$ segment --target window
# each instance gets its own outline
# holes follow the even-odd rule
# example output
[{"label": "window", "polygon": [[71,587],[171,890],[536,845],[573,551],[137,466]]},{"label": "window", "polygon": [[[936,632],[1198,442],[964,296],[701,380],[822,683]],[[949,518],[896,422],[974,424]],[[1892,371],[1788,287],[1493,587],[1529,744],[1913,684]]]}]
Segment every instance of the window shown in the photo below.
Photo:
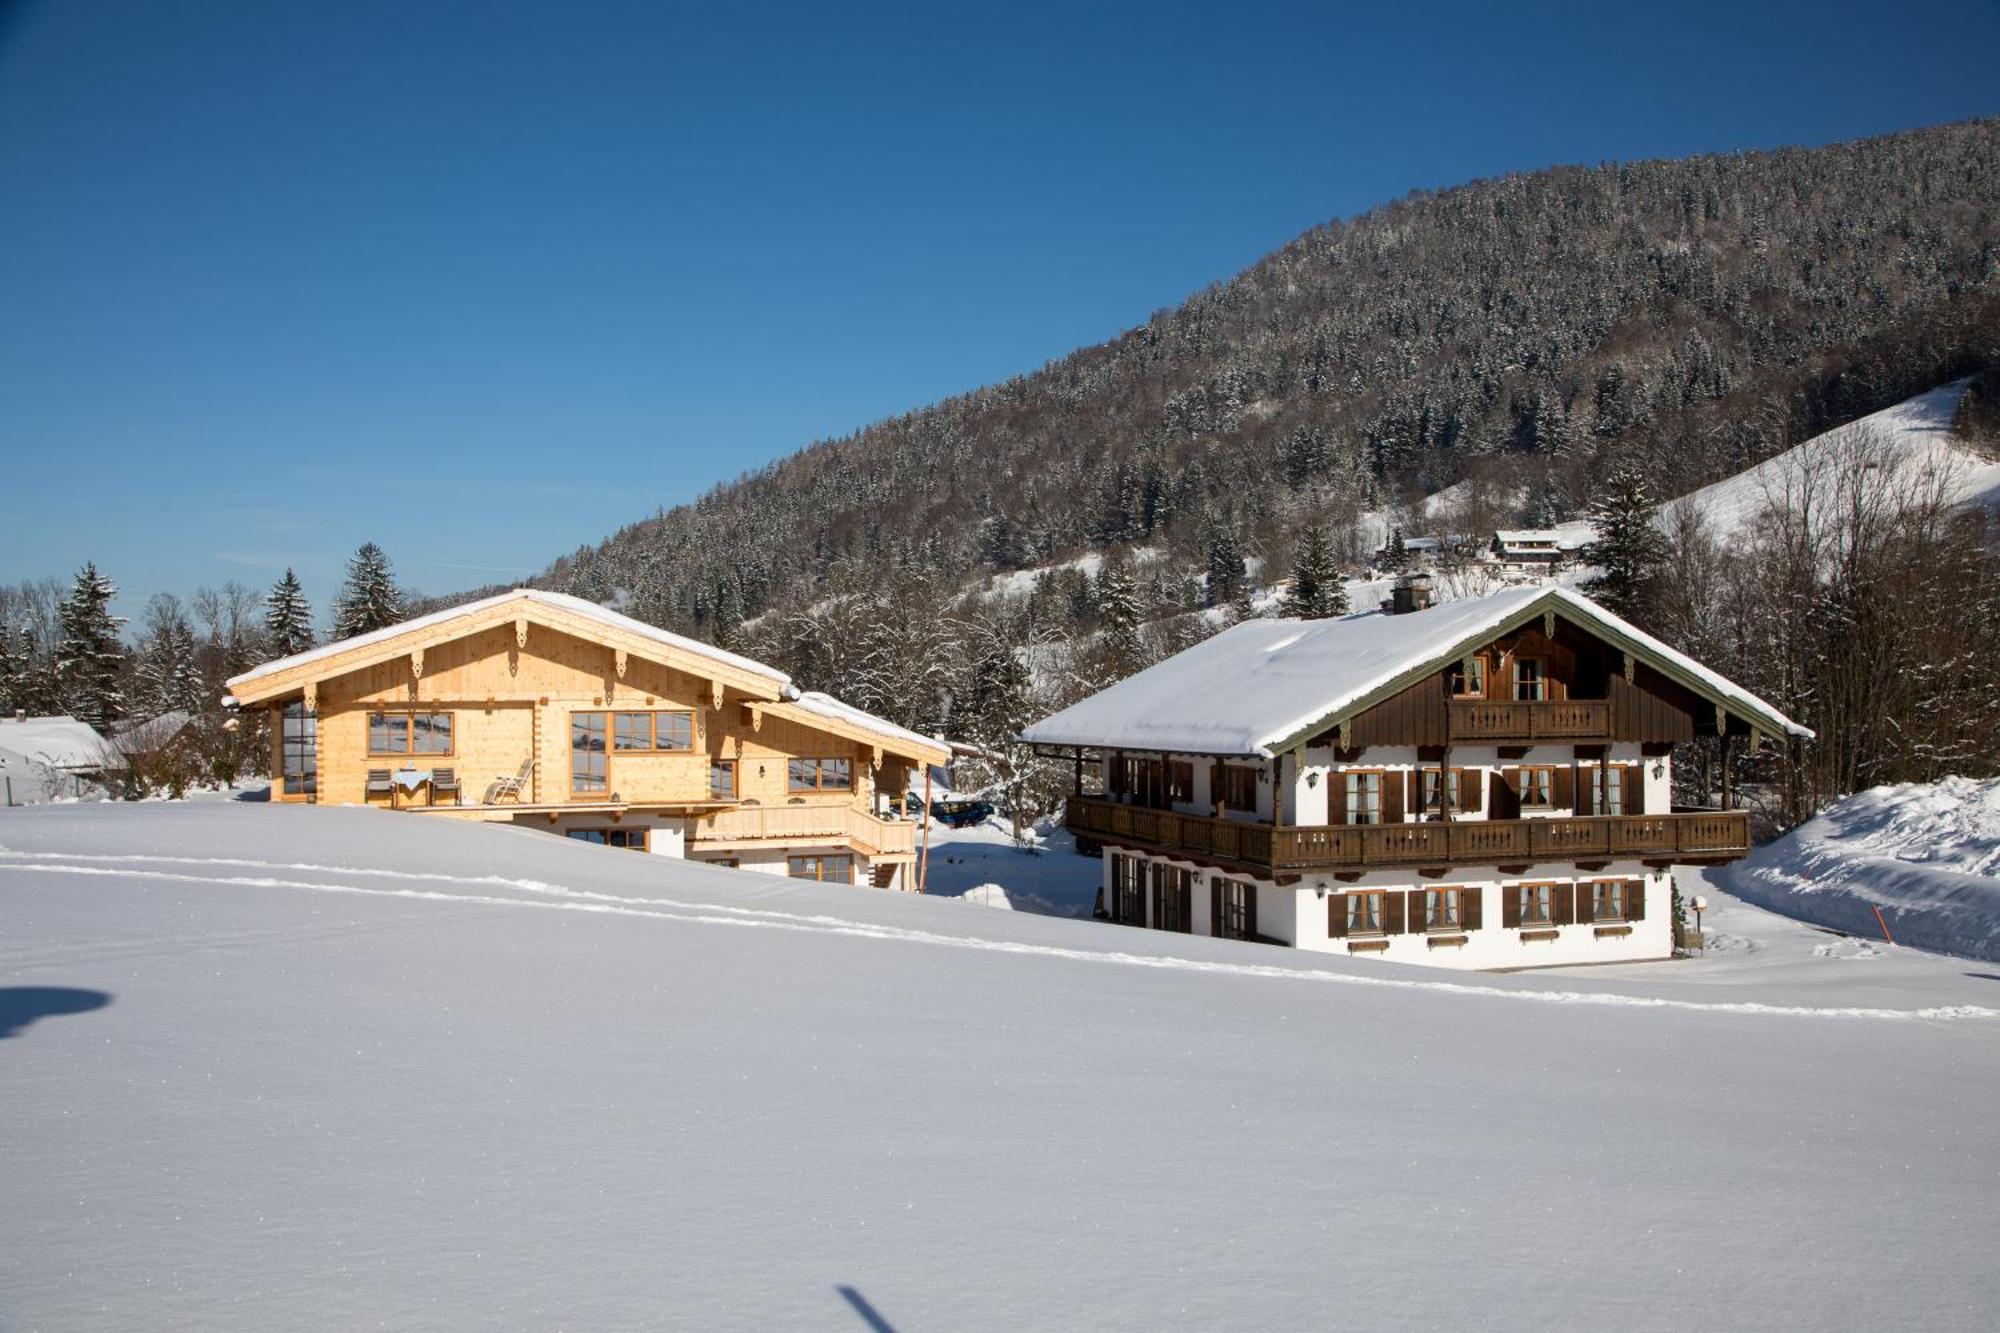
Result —
[{"label": "window", "polygon": [[1521,927],[1546,927],[1554,924],[1553,908],[1554,884],[1523,884],[1515,888],[1518,922]]},{"label": "window", "polygon": [[1525,807],[1549,808],[1553,806],[1554,779],[1555,769],[1551,766],[1527,766],[1519,769],[1519,782],[1520,804]]},{"label": "window", "polygon": [[648,830],[635,828],[617,828],[613,829],[574,829],[567,832],[568,838],[602,846],[644,851],[648,849]]},{"label": "window", "polygon": [[1514,666],[1515,700],[1520,701],[1541,701],[1548,698],[1545,660],[1538,658],[1516,658]]},{"label": "window", "polygon": [[1254,912],[1255,886],[1244,882],[1219,877],[1214,880],[1214,891],[1217,897],[1215,932],[1222,939],[1249,940],[1255,935]]},{"label": "window", "polygon": [[1483,698],[1486,692],[1485,661],[1483,657],[1476,656],[1469,659],[1450,673],[1450,692],[1455,698]]},{"label": "window", "polygon": [[453,715],[448,712],[419,713],[389,712],[370,712],[368,716],[368,751],[371,756],[449,756],[452,752]]},{"label": "window", "polygon": [[1605,815],[1621,815],[1625,813],[1625,800],[1624,787],[1625,769],[1623,765],[1601,764],[1598,769],[1601,798],[1598,805],[1599,812]]},{"label": "window", "polygon": [[280,726],[282,794],[289,796],[316,796],[317,745],[316,740],[317,720],[316,713],[307,711],[302,701],[284,705]]},{"label": "window", "polygon": [[1382,822],[1382,789],[1383,773],[1351,771],[1345,774],[1347,822],[1351,824],[1378,824]]},{"label": "window", "polygon": [[685,752],[693,748],[693,714],[688,711],[633,711],[613,714],[613,749],[621,753],[660,753]]},{"label": "window", "polygon": [[1193,763],[1186,761],[1169,761],[1166,766],[1167,778],[1167,798],[1170,803],[1175,802],[1185,803],[1193,801]]},{"label": "window", "polygon": [[794,793],[821,791],[842,791],[851,789],[851,760],[843,758],[794,758],[788,761],[788,790]]},{"label": "window", "polygon": [[1384,933],[1383,916],[1384,893],[1380,892],[1359,892],[1347,894],[1347,932],[1350,936],[1378,934]]},{"label": "window", "polygon": [[600,712],[576,712],[571,714],[571,795],[599,795],[608,791],[608,773],[606,748],[607,714]]},{"label": "window", "polygon": [[1624,881],[1599,881],[1591,884],[1592,904],[1592,920],[1599,923],[1623,921],[1626,916],[1625,885]]},{"label": "window", "polygon": [[1425,926],[1428,931],[1454,931],[1463,928],[1463,910],[1462,891],[1454,888],[1425,890]]},{"label": "window", "polygon": [[851,884],[853,880],[853,856],[847,854],[788,856],[788,874],[790,878],[836,883]]},{"label": "window", "polygon": [[1219,800],[1226,809],[1253,813],[1258,809],[1257,784],[1258,769],[1250,766],[1225,764],[1220,767],[1222,789]]},{"label": "window", "polygon": [[1144,926],[1146,917],[1142,873],[1143,864],[1138,858],[1114,853],[1110,856],[1112,875],[1112,919],[1119,923]]},{"label": "window", "polygon": [[1191,932],[1192,872],[1185,868],[1156,862],[1153,866],[1153,911],[1152,924],[1155,929],[1185,933]]},{"label": "window", "polygon": [[712,759],[709,768],[709,790],[711,799],[722,800],[734,800],[737,794],[736,783],[736,766],[735,761]]}]

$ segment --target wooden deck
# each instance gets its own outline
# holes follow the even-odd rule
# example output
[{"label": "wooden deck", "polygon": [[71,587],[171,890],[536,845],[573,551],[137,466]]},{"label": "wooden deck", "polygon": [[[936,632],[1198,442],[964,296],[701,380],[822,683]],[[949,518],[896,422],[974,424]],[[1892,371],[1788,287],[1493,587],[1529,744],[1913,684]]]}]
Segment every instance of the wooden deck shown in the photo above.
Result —
[{"label": "wooden deck", "polygon": [[1455,742],[1473,741],[1604,740],[1611,736],[1610,704],[1604,700],[1567,700],[1520,702],[1491,702],[1476,700],[1451,700],[1447,709],[1448,737]]},{"label": "wooden deck", "polygon": [[1072,832],[1104,842],[1279,879],[1295,878],[1302,873],[1359,871],[1384,867],[1478,865],[1623,858],[1712,863],[1738,859],[1749,852],[1748,815],[1741,811],[1703,811],[1672,814],[1327,826],[1275,826],[1180,814],[1074,795],[1068,800],[1067,819]]}]

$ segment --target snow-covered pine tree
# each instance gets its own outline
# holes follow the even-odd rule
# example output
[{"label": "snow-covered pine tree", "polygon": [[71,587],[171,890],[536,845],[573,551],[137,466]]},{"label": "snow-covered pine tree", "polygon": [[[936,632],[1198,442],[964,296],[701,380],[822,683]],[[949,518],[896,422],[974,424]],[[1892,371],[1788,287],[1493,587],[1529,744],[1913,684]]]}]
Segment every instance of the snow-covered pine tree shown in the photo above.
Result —
[{"label": "snow-covered pine tree", "polygon": [[101,730],[125,715],[124,671],[126,655],[118,633],[122,618],[112,616],[108,609],[117,587],[97,570],[94,563],[88,563],[77,573],[70,593],[60,606],[59,617],[61,636],[57,652],[56,675],[64,707],[73,716]]},{"label": "snow-covered pine tree", "polygon": [[313,647],[315,637],[311,622],[311,609],[300,582],[289,566],[284,575],[272,589],[266,600],[265,626],[268,651],[275,657],[286,657]]},{"label": "snow-covered pine tree", "polygon": [[16,701],[22,694],[21,686],[27,665],[25,653],[17,651],[14,646],[14,635],[4,622],[0,622],[0,714],[10,714],[18,707],[26,707]]},{"label": "snow-covered pine tree", "polygon": [[134,702],[141,714],[157,714],[178,710],[198,715],[205,708],[196,638],[178,599],[170,594],[157,594],[149,603],[146,615],[147,628],[136,662]]},{"label": "snow-covered pine tree", "polygon": [[1408,566],[1409,558],[1406,544],[1402,530],[1399,526],[1393,528],[1385,549],[1382,566],[1385,571],[1400,573]]},{"label": "snow-covered pine tree", "polygon": [[1314,523],[1302,530],[1294,556],[1292,581],[1283,606],[1283,614],[1288,617],[1312,619],[1327,618],[1348,614],[1350,605],[1330,534],[1325,524]]},{"label": "snow-covered pine tree", "polygon": [[1111,682],[1133,673],[1142,665],[1143,651],[1139,630],[1142,613],[1133,576],[1121,560],[1108,556],[1095,579],[1095,601],[1100,631],[1101,665]]},{"label": "snow-covered pine tree", "polygon": [[347,579],[335,602],[335,637],[344,639],[395,624],[403,617],[403,596],[395,584],[387,556],[376,543],[366,542],[349,561]]},{"label": "snow-covered pine tree", "polygon": [[1648,586],[1665,558],[1665,540],[1653,522],[1655,505],[1645,478],[1634,466],[1622,465],[1613,472],[1589,511],[1596,530],[1595,539],[1580,551],[1580,559],[1600,571],[1582,583],[1582,590],[1622,617],[1644,624]]},{"label": "snow-covered pine tree", "polygon": [[1207,587],[1206,598],[1208,606],[1223,606],[1235,601],[1245,590],[1244,553],[1235,523],[1225,516],[1212,522],[1207,543],[1206,556]]}]

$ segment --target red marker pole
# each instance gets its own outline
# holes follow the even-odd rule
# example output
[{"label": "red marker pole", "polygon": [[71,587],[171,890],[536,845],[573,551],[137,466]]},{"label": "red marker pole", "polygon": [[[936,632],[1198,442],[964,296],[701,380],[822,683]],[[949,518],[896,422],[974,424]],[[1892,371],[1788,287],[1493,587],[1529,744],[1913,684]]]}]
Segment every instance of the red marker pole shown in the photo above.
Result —
[{"label": "red marker pole", "polygon": [[1886,941],[1893,946],[1895,942],[1879,906],[1871,906]]}]

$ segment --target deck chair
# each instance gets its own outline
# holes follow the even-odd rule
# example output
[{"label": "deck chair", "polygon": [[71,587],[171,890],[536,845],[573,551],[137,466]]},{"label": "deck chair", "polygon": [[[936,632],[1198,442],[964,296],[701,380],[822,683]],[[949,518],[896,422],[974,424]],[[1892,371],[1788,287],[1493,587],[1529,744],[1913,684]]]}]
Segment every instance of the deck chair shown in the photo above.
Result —
[{"label": "deck chair", "polygon": [[378,793],[388,796],[393,807],[396,800],[395,784],[390,769],[369,769],[367,773],[364,794],[364,802]]},{"label": "deck chair", "polygon": [[502,797],[512,796],[518,805],[533,773],[534,760],[530,758],[524,761],[516,775],[498,777],[489,787],[485,795],[485,804],[497,804]]},{"label": "deck chair", "polygon": [[462,804],[462,785],[456,776],[455,768],[441,767],[434,770],[429,786],[429,804],[435,805],[441,792],[450,794],[454,805]]}]

